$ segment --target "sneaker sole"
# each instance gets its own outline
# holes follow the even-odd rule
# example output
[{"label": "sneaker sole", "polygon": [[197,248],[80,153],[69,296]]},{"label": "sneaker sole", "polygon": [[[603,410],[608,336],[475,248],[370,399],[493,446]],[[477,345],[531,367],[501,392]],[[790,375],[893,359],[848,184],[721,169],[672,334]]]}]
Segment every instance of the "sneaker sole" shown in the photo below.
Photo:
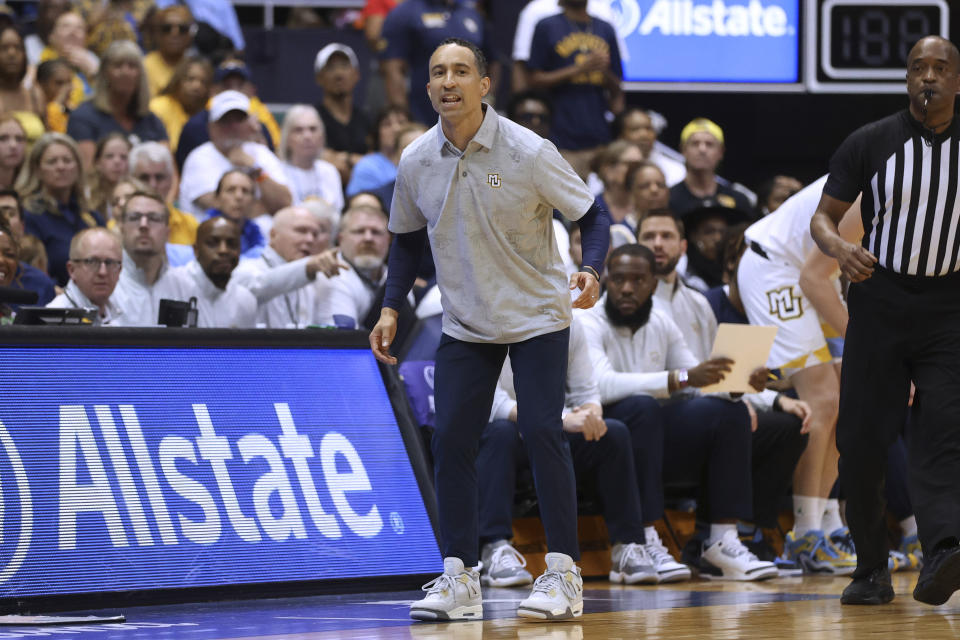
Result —
[{"label": "sneaker sole", "polygon": [[842,576],[849,576],[856,570],[856,566],[840,567],[826,563],[818,563],[804,556],[800,556],[797,561],[800,565],[804,574],[817,575]]},{"label": "sneaker sole", "polygon": [[566,608],[566,610],[560,613],[555,613],[551,611],[520,606],[517,610],[517,616],[537,620],[546,620],[550,621],[571,619],[582,616],[583,610],[583,604],[581,602]]},{"label": "sneaker sole", "polygon": [[692,577],[692,572],[686,567],[657,574],[657,582],[661,584],[680,582],[690,580]]},{"label": "sneaker sole", "polygon": [[482,605],[476,605],[474,606],[468,606],[458,607],[449,611],[445,611],[436,609],[418,608],[411,608],[410,613],[410,617],[415,620],[426,621],[445,621],[482,619],[483,615],[483,610]]},{"label": "sneaker sole", "polygon": [[481,586],[500,587],[508,587],[529,585],[533,583],[533,579],[532,576],[528,577],[519,576],[508,578],[493,579],[481,576]]},{"label": "sneaker sole", "polygon": [[657,584],[659,580],[656,573],[642,574],[636,574],[632,575],[622,572],[611,571],[609,574],[609,578],[610,582],[628,584],[628,585],[639,584]]},{"label": "sneaker sole", "polygon": [[960,586],[960,548],[946,559],[934,575],[922,586],[919,581],[913,593],[913,599],[923,603],[937,606],[945,603]]},{"label": "sneaker sole", "polygon": [[721,569],[717,569],[722,572],[718,574],[707,571],[701,568],[700,573],[700,577],[708,580],[725,581],[736,581],[751,582],[767,580],[773,578],[778,577],[778,570],[774,567],[769,569],[765,569],[751,574],[747,574],[740,571],[735,571],[725,572]]}]

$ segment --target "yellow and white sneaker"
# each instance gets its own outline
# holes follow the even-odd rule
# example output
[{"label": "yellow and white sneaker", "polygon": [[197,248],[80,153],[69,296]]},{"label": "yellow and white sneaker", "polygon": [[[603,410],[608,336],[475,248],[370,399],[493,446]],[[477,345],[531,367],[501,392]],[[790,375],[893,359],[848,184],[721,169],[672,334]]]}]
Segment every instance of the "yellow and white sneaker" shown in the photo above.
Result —
[{"label": "yellow and white sneaker", "polygon": [[569,555],[552,552],[546,554],[547,569],[534,583],[531,595],[518,605],[517,616],[544,620],[563,620],[581,616],[583,611],[583,583],[579,569]]},{"label": "yellow and white sneaker", "polygon": [[479,573],[472,569],[467,569],[459,558],[449,557],[444,559],[444,573],[422,587],[427,596],[421,600],[413,602],[410,607],[410,617],[416,620],[435,621],[482,619],[482,599]]},{"label": "yellow and white sneaker", "polygon": [[784,548],[784,554],[788,559],[797,563],[802,567],[805,574],[842,575],[851,575],[856,568],[856,557],[839,548],[834,544],[819,530],[812,530],[799,537],[792,531],[787,533]]}]

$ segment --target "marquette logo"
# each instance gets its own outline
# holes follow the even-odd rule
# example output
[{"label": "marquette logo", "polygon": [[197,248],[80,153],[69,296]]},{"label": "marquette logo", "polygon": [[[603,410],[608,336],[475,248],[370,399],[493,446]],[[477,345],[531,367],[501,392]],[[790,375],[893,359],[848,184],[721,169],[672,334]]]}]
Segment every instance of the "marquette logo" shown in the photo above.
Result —
[{"label": "marquette logo", "polygon": [[487,181],[489,185],[493,188],[501,188],[501,181],[500,174],[496,173],[489,173],[487,177]]},{"label": "marquette logo", "polygon": [[0,464],[0,530],[0,584],[5,583],[18,572],[27,556],[31,545],[33,528],[33,508],[31,492],[28,477],[21,458],[12,437],[4,424],[0,421],[0,444],[5,458]]},{"label": "marquette logo", "polygon": [[788,14],[784,8],[769,2],[765,4],[760,0],[750,0],[744,3],[720,0],[705,2],[701,0],[655,0],[644,13],[638,0],[611,0],[611,9],[614,15],[617,29],[623,38],[636,32],[644,36],[655,34],[666,36],[770,37],[775,38],[795,35],[797,26],[789,24]]},{"label": "marquette logo", "polygon": [[769,308],[769,312],[783,320],[788,320],[801,317],[804,314],[801,297],[795,294],[792,285],[775,290],[769,291],[767,293]]}]

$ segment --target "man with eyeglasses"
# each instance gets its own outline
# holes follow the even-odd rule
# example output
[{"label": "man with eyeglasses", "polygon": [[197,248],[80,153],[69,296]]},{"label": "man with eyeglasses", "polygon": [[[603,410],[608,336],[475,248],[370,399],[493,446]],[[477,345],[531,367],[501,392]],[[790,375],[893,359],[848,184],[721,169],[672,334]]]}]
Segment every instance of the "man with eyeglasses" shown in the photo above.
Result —
[{"label": "man with eyeglasses", "polygon": [[69,250],[69,259],[66,265],[70,279],[63,293],[59,295],[46,306],[53,308],[70,308],[97,309],[97,324],[116,326],[123,324],[123,312],[112,297],[120,277],[123,257],[121,243],[113,233],[102,227],[96,227],[80,231],[72,238]]},{"label": "man with eyeglasses", "polygon": [[125,324],[133,326],[157,326],[160,299],[187,301],[191,295],[191,285],[182,273],[171,269],[167,261],[165,247],[169,234],[169,221],[165,201],[155,192],[137,191],[127,199],[120,217],[120,228],[123,247],[123,266],[116,292],[116,300],[123,312]]}]

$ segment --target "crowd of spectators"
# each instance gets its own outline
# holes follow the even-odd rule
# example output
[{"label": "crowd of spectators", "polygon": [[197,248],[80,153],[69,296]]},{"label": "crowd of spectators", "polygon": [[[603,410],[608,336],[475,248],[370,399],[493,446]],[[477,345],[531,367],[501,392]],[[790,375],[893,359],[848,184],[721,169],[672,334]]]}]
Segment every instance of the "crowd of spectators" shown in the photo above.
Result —
[{"label": "crowd of spectators", "polygon": [[[593,367],[585,396],[573,403],[569,429],[595,440],[615,432],[618,451],[634,451],[642,509],[635,516],[646,530],[648,559],[657,560],[650,582],[689,575],[666,559],[652,525],[662,514],[662,478],[650,469],[697,484],[710,468],[704,522],[723,528],[736,519],[769,528],[805,441],[801,432],[810,408],[786,395],[759,394],[737,404],[689,395],[715,378],[716,366],[708,353],[718,322],[702,294],[736,283],[729,250],[746,224],[771,213],[803,184],[790,176],[773,176],[755,193],[720,170],[727,141],[722,127],[704,115],[683,126],[677,151],[656,140],[666,118],[626,101],[620,89],[622,46],[607,12],[582,0],[532,0],[521,13],[511,61],[497,60],[490,49],[490,27],[482,14],[467,4],[436,0],[370,1],[361,26],[380,64],[384,103],[372,114],[355,96],[363,95],[359,57],[349,45],[327,42],[317,51],[313,71],[323,99],[286,109],[281,126],[260,99],[242,55],[243,42],[230,4],[211,14],[210,3],[131,2],[122,4],[39,0],[36,19],[27,37],[15,14],[0,11],[0,286],[34,291],[40,305],[93,309],[97,325],[158,326],[161,300],[196,301],[200,328],[371,328],[383,296],[390,237],[386,226],[400,154],[437,119],[426,93],[428,56],[440,41],[454,35],[474,42],[489,54],[494,80],[508,61],[512,97],[502,110],[513,120],[552,140],[610,213],[613,278],[601,273],[608,292],[597,308],[575,321],[587,327],[577,367]],[[409,302],[411,318],[425,321],[439,315],[432,263],[426,259]],[[579,231],[554,220],[557,253],[571,272],[580,267]],[[634,529],[616,557],[631,559],[644,538]],[[507,399],[491,416],[509,424],[517,410]],[[200,50],[198,37],[212,29],[221,48]],[[644,332],[643,350],[622,333],[624,326]],[[17,307],[0,305],[0,323],[14,321]],[[602,427],[600,409],[620,422]],[[766,419],[775,408],[792,419]]]}]

